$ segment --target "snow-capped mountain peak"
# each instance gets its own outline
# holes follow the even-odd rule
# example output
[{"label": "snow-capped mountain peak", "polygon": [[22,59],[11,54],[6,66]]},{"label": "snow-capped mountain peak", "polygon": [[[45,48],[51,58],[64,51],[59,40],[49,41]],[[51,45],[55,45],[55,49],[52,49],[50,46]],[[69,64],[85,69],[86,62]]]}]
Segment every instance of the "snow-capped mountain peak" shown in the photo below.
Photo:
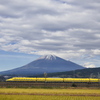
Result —
[{"label": "snow-capped mountain peak", "polygon": [[44,59],[49,60],[53,60],[57,58],[55,55],[46,55],[39,58],[40,59]]}]

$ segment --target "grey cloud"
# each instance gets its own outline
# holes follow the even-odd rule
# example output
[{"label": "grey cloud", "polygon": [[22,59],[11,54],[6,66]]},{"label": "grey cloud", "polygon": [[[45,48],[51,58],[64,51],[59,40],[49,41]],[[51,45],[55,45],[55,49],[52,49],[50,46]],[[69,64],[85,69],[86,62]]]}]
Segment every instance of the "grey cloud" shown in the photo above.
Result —
[{"label": "grey cloud", "polygon": [[[91,50],[100,49],[99,42],[100,44],[100,37],[98,37],[98,35],[100,31],[100,16],[99,11],[100,9],[99,4],[100,6],[99,0],[86,0],[82,1],[78,0],[43,0],[39,1],[39,0],[35,1],[31,0],[25,0],[27,1],[22,0],[18,1],[18,0],[7,0],[4,0],[0,1],[0,7],[2,8],[0,11],[0,35],[2,35],[2,37],[0,37],[0,48],[3,50],[9,50],[13,51],[17,50],[19,52],[31,53],[35,51],[39,54],[43,54],[43,51],[50,52],[58,53],[64,56],[64,53],[69,54],[72,58],[72,54],[74,57],[76,52],[78,52],[75,56],[80,56],[82,53],[77,51],[82,49],[86,50],[85,53],[91,51]],[[72,51],[71,53],[67,52],[71,50]]]}]

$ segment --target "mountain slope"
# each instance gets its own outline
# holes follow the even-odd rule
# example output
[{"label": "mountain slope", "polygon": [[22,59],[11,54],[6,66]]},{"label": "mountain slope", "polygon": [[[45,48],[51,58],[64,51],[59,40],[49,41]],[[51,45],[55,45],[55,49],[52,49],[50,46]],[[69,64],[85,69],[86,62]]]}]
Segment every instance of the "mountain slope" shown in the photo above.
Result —
[{"label": "mountain slope", "polygon": [[[100,67],[97,68],[89,68],[77,70],[72,71],[68,71],[55,73],[50,73],[49,72],[48,77],[67,77],[65,78],[69,77],[73,77],[72,78],[74,77],[79,78],[90,78],[88,77],[94,78],[98,78],[98,74],[100,79]],[[39,75],[42,76],[44,75]]]},{"label": "mountain slope", "polygon": [[47,55],[42,57],[41,57],[38,59],[24,66],[14,69],[2,72],[0,72],[1,75],[13,75],[17,76],[15,75],[20,76],[25,76],[34,75],[43,74],[44,72],[49,73],[58,72],[69,71],[78,69],[82,69],[85,68],[81,66],[70,61],[67,61],[59,57],[52,55]]}]

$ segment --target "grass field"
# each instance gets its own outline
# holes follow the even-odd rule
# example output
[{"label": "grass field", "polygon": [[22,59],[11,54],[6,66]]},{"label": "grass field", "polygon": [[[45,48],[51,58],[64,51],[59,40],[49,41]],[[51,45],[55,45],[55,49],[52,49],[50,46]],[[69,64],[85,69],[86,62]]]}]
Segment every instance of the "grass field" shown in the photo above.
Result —
[{"label": "grass field", "polygon": [[37,94],[52,94],[56,95],[57,94],[63,95],[66,94],[64,95],[68,94],[66,95],[71,94],[78,94],[76,95],[80,94],[78,95],[87,94],[99,94],[100,96],[100,89],[87,89],[89,88],[83,89],[36,89],[32,88],[34,89],[30,89],[26,88],[28,89],[20,88],[0,88],[0,93],[17,93],[21,94],[19,93],[23,94],[21,93],[29,94],[33,94],[31,93],[35,94],[39,93]]},{"label": "grass field", "polygon": [[21,96],[15,95],[0,95],[0,100],[100,100],[100,97],[84,96],[44,96],[38,95],[40,96],[34,95],[29,95],[31,96],[27,95],[19,95]]},{"label": "grass field", "polygon": [[0,100],[100,100],[100,89],[30,89],[26,88],[28,89],[16,88],[0,88]]}]

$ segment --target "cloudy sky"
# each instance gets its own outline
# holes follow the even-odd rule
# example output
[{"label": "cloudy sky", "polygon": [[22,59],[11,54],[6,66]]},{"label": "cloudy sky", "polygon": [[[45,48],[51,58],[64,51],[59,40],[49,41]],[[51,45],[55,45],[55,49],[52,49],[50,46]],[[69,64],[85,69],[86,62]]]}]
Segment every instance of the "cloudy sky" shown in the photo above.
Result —
[{"label": "cloudy sky", "polygon": [[34,60],[43,55],[49,54],[53,54],[63,58],[67,60],[70,60],[86,67],[99,67],[100,65],[100,12],[100,0],[0,0],[0,71],[14,68],[19,67],[29,62]]}]

